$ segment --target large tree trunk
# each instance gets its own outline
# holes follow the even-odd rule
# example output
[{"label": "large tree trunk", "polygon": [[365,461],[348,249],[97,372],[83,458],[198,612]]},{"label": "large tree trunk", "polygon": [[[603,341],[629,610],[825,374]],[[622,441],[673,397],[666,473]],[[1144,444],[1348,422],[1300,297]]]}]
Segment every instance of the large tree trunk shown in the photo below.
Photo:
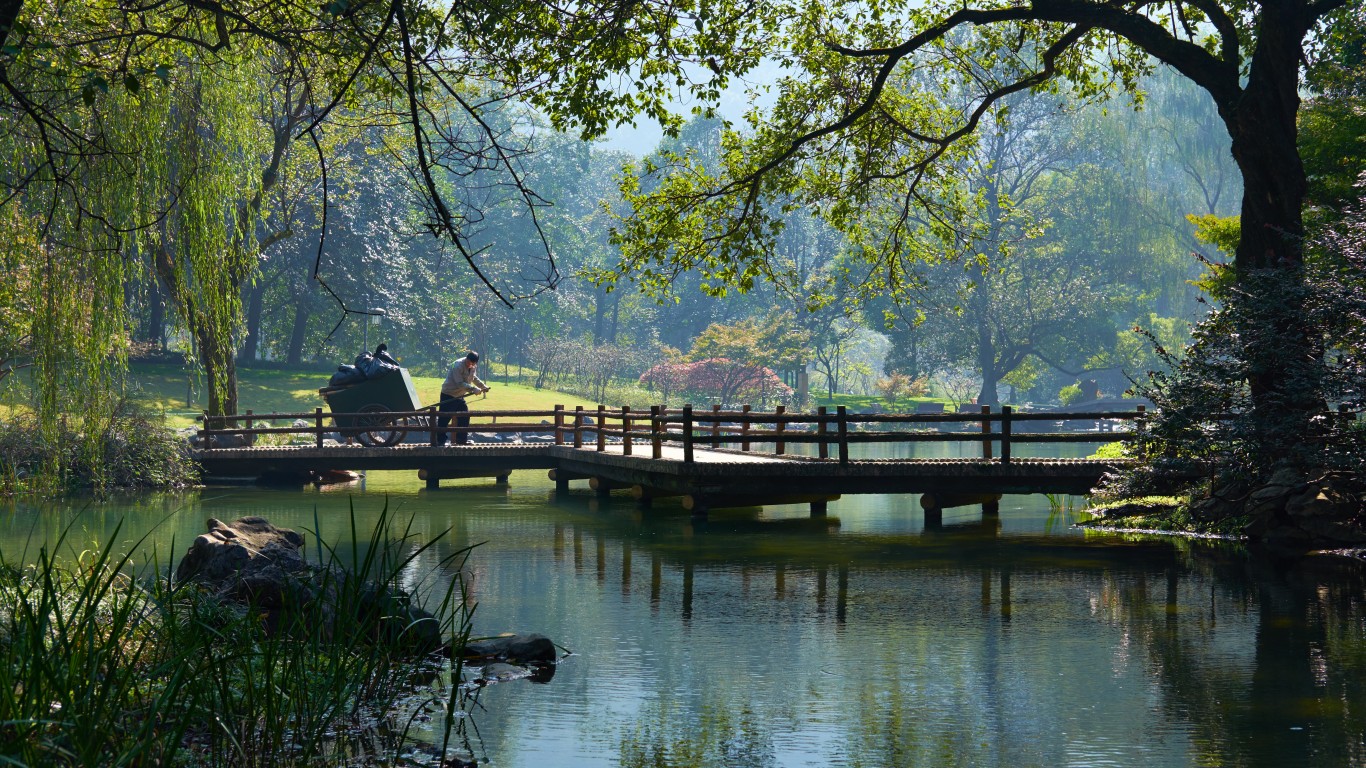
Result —
[{"label": "large tree trunk", "polygon": [[978,405],[989,405],[995,409],[999,408],[998,384],[1002,376],[995,341],[992,334],[989,304],[993,297],[988,289],[990,280],[983,278],[972,295],[976,325],[978,366],[982,377],[982,383],[977,400]]},{"label": "large tree trunk", "polygon": [[1240,333],[1244,340],[1257,440],[1269,456],[1304,442],[1313,415],[1325,406],[1319,398],[1318,380],[1323,357],[1322,346],[1307,325],[1303,269],[1305,233],[1302,212],[1307,186],[1304,169],[1298,153],[1296,117],[1300,102],[1298,90],[1304,25],[1285,8],[1272,4],[1263,6],[1264,20],[1246,85],[1236,103],[1219,105],[1232,139],[1232,152],[1244,181],[1239,240],[1234,262],[1240,300],[1251,302]]},{"label": "large tree trunk", "polygon": [[301,299],[295,305],[294,315],[290,340],[288,346],[287,359],[288,365],[297,365],[301,363],[302,353],[309,313]]},{"label": "large tree trunk", "polygon": [[605,343],[604,336],[604,331],[606,312],[606,303],[608,296],[607,292],[601,291],[595,295],[594,310],[593,343],[599,345]]},{"label": "large tree trunk", "polygon": [[[174,261],[175,255],[170,246],[163,244],[155,253],[155,267],[157,275],[167,295],[181,310],[182,318],[195,342],[206,376],[208,395],[208,415],[213,416],[233,415],[237,411],[237,382],[232,338],[217,334],[200,308],[200,297],[177,278]],[[232,280],[229,288],[235,296],[240,289],[240,282]],[[211,422],[209,426],[223,426],[220,421]]]},{"label": "large tree trunk", "polygon": [[246,322],[246,334],[241,354],[242,359],[246,361],[253,361],[259,358],[259,351],[265,288],[265,279],[258,279],[249,292]]},{"label": "large tree trunk", "polygon": [[149,315],[147,334],[147,340],[153,342],[159,352],[166,352],[166,338],[165,299],[162,292],[159,279],[153,278],[147,292],[147,299]]},{"label": "large tree trunk", "polygon": [[613,292],[611,295],[612,304],[611,319],[609,325],[609,329],[607,343],[616,344],[619,327],[620,313],[620,292]]},{"label": "large tree trunk", "polygon": [[[235,356],[231,347],[222,345],[216,334],[198,332],[197,336],[206,376],[208,395],[207,411],[210,416],[236,415],[238,411],[238,398]],[[219,381],[223,382],[222,391],[213,384]]]}]

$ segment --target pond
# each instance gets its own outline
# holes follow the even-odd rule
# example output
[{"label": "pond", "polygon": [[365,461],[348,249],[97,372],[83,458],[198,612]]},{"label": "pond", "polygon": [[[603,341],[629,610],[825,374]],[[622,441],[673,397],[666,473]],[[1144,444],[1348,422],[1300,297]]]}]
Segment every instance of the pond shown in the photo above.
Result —
[{"label": "pond", "polygon": [[[476,545],[464,574],[477,604],[474,633],[540,632],[572,651],[548,683],[512,682],[484,688],[463,733],[480,765],[507,768],[590,766],[1026,766],[1353,765],[1366,763],[1366,610],[1362,567],[1323,559],[1280,567],[1252,557],[1235,543],[1091,532],[1074,527],[1084,501],[1019,495],[1002,499],[997,517],[974,506],[945,510],[941,526],[926,528],[915,496],[848,496],[830,504],[828,520],[812,520],[801,506],[719,511],[697,523],[674,501],[641,508],[627,495],[601,498],[585,488],[558,500],[544,472],[515,472],[506,487],[483,480],[451,482],[428,492],[411,472],[371,472],[363,484],[315,491],[230,487],[104,503],[13,504],[0,514],[0,546],[11,561],[71,523],[77,543],[135,539],[150,531],[143,550],[177,558],[210,517],[226,519],[252,514],[344,544],[350,535],[349,510],[366,526],[388,504],[426,541],[449,527],[448,548]],[[440,556],[437,551],[414,568],[414,585],[451,576],[419,572]]]}]

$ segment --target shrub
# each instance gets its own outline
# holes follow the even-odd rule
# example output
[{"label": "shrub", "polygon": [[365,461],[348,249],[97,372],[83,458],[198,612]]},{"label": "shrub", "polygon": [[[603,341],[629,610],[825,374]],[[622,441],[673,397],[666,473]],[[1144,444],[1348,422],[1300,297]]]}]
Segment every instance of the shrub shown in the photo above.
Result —
[{"label": "shrub", "polygon": [[1074,384],[1063,386],[1059,392],[1059,400],[1063,406],[1069,406],[1084,399],[1084,394],[1079,384]]},{"label": "shrub", "polygon": [[189,456],[185,439],[155,419],[140,412],[126,410],[112,419],[93,436],[77,431],[67,422],[54,433],[43,430],[34,417],[22,416],[0,426],[0,492],[15,493],[63,489],[87,489],[102,492],[118,489],[162,489],[182,487],[198,482],[197,468]]},{"label": "shrub", "polygon": [[894,407],[901,399],[922,397],[929,393],[929,379],[924,376],[913,378],[906,374],[897,372],[892,374],[887,378],[877,381],[878,392],[889,407]]}]

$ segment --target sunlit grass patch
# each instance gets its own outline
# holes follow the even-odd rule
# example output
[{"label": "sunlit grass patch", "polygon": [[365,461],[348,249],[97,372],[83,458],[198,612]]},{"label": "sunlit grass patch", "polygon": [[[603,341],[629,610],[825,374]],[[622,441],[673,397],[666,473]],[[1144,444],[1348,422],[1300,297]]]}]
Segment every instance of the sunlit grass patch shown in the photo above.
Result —
[{"label": "sunlit grass patch", "polygon": [[1248,520],[1241,517],[1213,521],[1196,519],[1191,513],[1191,498],[1187,496],[1145,496],[1102,501],[1089,505],[1085,511],[1090,517],[1078,523],[1089,528],[1156,531],[1207,536],[1240,536]]}]

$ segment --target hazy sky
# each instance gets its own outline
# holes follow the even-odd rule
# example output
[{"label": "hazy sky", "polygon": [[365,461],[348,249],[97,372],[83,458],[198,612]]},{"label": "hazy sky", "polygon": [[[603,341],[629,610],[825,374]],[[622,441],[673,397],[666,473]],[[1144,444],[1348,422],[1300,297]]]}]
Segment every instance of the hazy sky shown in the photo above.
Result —
[{"label": "hazy sky", "polygon": [[[752,72],[741,82],[735,82],[723,92],[719,106],[720,115],[733,123],[739,122],[744,113],[757,103],[767,106],[774,102],[770,93],[761,93],[753,100],[747,92],[747,87],[774,84],[783,72],[778,65],[772,62],[764,62]],[[639,157],[654,151],[664,135],[658,124],[643,115],[634,127],[627,125],[608,131],[602,143],[605,148],[628,152]],[[680,101],[673,104],[675,111],[687,114],[694,103]]]}]

